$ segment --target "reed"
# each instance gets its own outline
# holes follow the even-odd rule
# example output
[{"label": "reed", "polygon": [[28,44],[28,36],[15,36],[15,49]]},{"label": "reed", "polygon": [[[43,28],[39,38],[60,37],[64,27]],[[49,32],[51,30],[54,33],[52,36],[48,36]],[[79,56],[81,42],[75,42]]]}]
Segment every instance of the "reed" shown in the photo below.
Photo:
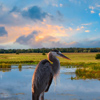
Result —
[{"label": "reed", "polygon": [[20,63],[18,67],[19,71],[22,71],[22,65]]},{"label": "reed", "polygon": [[76,71],[76,75],[75,79],[96,79],[100,80],[100,70],[92,70],[84,68],[80,69],[77,69]]}]

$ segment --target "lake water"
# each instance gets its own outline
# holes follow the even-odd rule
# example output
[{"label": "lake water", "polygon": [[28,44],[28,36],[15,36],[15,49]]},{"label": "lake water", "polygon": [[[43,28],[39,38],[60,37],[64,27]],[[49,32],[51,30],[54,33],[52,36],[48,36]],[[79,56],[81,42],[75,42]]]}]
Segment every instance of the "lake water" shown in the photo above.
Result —
[{"label": "lake water", "polygon": [[[59,76],[58,77],[56,80],[56,83],[54,80],[48,92],[46,93],[45,94],[45,100],[100,100],[100,81],[98,80],[71,80],[71,76],[74,77],[75,77],[75,68],[67,68],[61,67]],[[33,73],[36,66],[22,66],[23,68],[19,70],[17,67],[19,66],[12,66],[13,69],[9,70],[0,70],[0,100],[31,100],[31,83]]]}]

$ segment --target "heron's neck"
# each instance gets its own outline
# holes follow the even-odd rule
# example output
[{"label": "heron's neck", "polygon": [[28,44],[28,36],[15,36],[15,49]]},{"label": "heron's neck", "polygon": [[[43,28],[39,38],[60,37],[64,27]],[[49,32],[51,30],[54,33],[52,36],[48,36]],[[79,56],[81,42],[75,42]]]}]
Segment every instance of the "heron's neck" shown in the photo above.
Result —
[{"label": "heron's neck", "polygon": [[49,60],[54,63],[52,65],[52,70],[54,74],[54,75],[58,74],[58,73],[60,69],[60,64],[59,59],[58,59],[54,56],[50,54],[49,56]]},{"label": "heron's neck", "polygon": [[59,58],[58,60],[55,56],[55,59],[52,65],[54,67],[52,67],[54,74],[54,75],[58,74],[58,73],[60,69],[60,65]]}]

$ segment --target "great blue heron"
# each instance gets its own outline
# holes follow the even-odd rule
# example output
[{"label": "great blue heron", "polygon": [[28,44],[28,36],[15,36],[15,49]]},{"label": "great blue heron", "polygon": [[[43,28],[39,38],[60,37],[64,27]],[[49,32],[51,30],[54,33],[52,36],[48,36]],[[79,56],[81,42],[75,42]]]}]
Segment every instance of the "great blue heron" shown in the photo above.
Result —
[{"label": "great blue heron", "polygon": [[58,74],[58,73],[60,69],[60,64],[59,59],[56,58],[56,56],[62,57],[70,60],[69,58],[63,55],[60,51],[56,50],[53,50],[49,52],[48,55],[48,59],[54,64],[52,64],[47,60],[46,59],[39,62],[39,64],[37,65],[32,78],[32,100],[44,100],[44,92],[47,92],[48,91],[50,86],[52,82],[53,77]]}]

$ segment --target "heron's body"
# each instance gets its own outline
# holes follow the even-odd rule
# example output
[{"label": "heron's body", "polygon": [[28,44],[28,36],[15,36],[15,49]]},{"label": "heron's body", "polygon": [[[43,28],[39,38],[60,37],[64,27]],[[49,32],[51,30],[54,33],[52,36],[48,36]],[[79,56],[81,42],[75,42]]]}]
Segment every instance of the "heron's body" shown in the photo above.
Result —
[{"label": "heron's body", "polygon": [[52,81],[53,76],[52,69],[50,62],[47,60],[42,60],[37,66],[34,73],[32,80],[32,90],[33,98],[38,98],[36,99],[32,99],[35,100],[39,100],[39,98],[42,98],[39,96],[42,96],[43,99],[44,92],[46,92],[48,88],[49,85]]},{"label": "heron's body", "polygon": [[48,55],[48,59],[52,62],[54,63],[52,64],[47,60],[46,59],[39,62],[39,64],[37,65],[32,78],[32,100],[44,100],[44,92],[47,92],[48,91],[50,86],[52,82],[53,77],[59,72],[60,66],[59,60],[55,57],[57,56],[53,56],[56,54],[53,54],[54,52],[53,53],[49,52]]}]

